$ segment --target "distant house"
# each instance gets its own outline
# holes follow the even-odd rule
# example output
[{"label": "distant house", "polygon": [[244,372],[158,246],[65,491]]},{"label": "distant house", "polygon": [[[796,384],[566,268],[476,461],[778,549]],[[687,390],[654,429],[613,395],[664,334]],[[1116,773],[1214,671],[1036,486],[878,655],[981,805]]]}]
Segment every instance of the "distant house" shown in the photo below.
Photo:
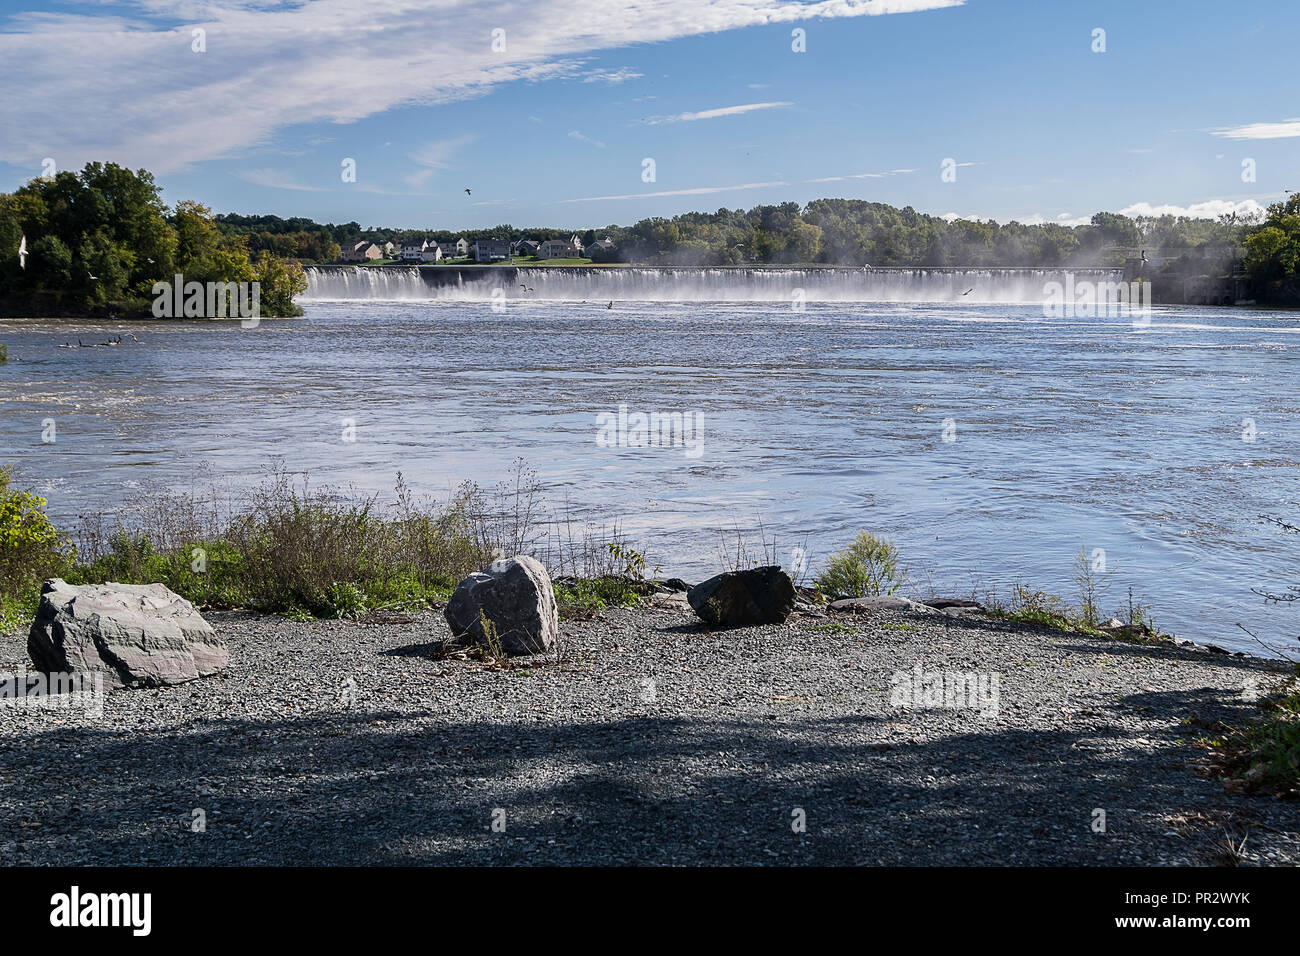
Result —
[{"label": "distant house", "polygon": [[400,258],[405,261],[422,261],[424,251],[428,245],[425,239],[421,239],[409,240],[402,242]]},{"label": "distant house", "polygon": [[429,240],[421,254],[421,262],[432,263],[440,261],[445,256],[445,252],[439,243]]},{"label": "distant house", "polygon": [[342,255],[343,261],[352,262],[358,262],[385,258],[382,248],[374,242],[362,241],[354,244],[350,249],[346,249]]},{"label": "distant house", "polygon": [[598,250],[607,252],[611,251],[615,248],[615,244],[609,237],[604,237],[592,243],[586,250],[589,253],[593,251]]},{"label": "distant house", "polygon": [[392,258],[399,250],[398,247],[391,241],[385,241],[379,244],[386,257]]},{"label": "distant house", "polygon": [[565,258],[572,257],[577,253],[569,241],[557,239],[553,239],[540,242],[536,256],[540,259]]},{"label": "distant house", "polygon": [[478,239],[473,245],[474,258],[478,262],[488,262],[508,259],[511,254],[511,246],[509,242],[489,239]]},{"label": "distant house", "polygon": [[514,250],[516,255],[521,256],[534,256],[537,254],[539,243],[535,241],[527,239],[519,239],[514,244]]},{"label": "distant house", "polygon": [[463,239],[455,239],[453,240],[440,240],[435,243],[431,241],[431,245],[436,244],[441,251],[441,258],[445,259],[456,258],[463,258],[469,255],[470,249],[469,244]]},{"label": "distant house", "polygon": [[582,256],[584,249],[584,247],[578,235],[575,234],[570,237],[569,244],[577,255]]}]

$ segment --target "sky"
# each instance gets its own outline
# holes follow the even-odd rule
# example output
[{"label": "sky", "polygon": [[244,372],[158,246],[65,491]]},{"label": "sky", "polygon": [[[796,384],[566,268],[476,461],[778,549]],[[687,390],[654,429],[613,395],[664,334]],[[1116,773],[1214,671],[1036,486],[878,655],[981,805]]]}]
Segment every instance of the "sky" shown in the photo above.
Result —
[{"label": "sky", "polygon": [[1287,0],[501,0],[0,0],[0,192],[47,172],[99,159],[153,171],[169,203],[196,198],[217,212],[264,213],[383,227],[463,230],[500,224],[590,228],[685,212],[832,197],[867,199],[951,217],[1075,223],[1098,211],[1208,215],[1256,210],[1300,187],[1300,109],[1294,42],[1300,34],[1300,4]]}]

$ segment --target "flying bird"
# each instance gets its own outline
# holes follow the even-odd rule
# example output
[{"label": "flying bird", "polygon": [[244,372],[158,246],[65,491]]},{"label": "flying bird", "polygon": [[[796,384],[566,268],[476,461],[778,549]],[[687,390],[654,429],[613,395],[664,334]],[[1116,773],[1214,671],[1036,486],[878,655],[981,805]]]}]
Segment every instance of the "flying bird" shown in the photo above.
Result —
[{"label": "flying bird", "polygon": [[18,253],[21,268],[25,269],[25,261],[28,253],[25,234],[21,238]]},{"label": "flying bird", "polygon": [[973,291],[973,287],[962,293],[962,297],[968,295]]},{"label": "flying bird", "polygon": [[467,195],[468,196],[472,195],[471,190],[470,188],[465,188],[465,190],[464,190]]}]

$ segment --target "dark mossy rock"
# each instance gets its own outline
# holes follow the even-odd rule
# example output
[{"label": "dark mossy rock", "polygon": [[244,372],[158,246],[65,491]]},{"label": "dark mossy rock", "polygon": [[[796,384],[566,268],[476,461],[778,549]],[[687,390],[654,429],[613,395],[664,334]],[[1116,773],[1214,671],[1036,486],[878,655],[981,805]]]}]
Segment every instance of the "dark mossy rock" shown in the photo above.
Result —
[{"label": "dark mossy rock", "polygon": [[708,624],[727,627],[753,626],[785,622],[795,607],[795,590],[789,575],[778,565],[758,568],[722,573],[705,581],[687,591],[687,600],[698,616]]}]

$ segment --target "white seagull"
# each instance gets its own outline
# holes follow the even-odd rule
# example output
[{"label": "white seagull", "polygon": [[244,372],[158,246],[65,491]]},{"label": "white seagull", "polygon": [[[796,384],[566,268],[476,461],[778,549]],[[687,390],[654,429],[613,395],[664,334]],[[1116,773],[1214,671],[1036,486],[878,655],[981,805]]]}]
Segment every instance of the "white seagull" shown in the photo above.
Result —
[{"label": "white seagull", "polygon": [[18,253],[21,268],[25,269],[25,261],[28,253],[25,234],[21,238]]}]

